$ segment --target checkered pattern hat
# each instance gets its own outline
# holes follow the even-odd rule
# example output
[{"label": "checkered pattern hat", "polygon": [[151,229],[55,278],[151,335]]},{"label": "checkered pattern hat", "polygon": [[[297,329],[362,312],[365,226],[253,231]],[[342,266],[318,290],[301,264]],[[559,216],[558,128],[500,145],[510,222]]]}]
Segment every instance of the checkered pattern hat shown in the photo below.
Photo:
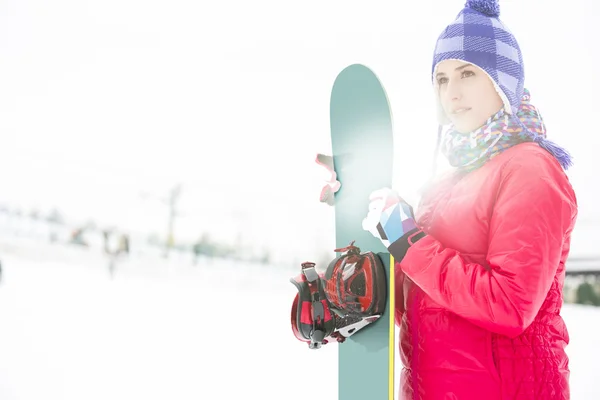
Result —
[{"label": "checkered pattern hat", "polygon": [[[499,7],[498,0],[467,0],[464,8],[459,13],[454,21],[446,27],[438,39],[435,48],[432,69],[432,78],[435,84],[436,67],[442,60],[455,59],[473,64],[484,70],[492,80],[497,91],[503,101],[505,110],[508,114],[515,114],[520,104],[524,89],[524,71],[522,54],[519,46],[514,36],[499,19]],[[439,123],[443,125],[450,123],[442,108],[436,91]]]}]

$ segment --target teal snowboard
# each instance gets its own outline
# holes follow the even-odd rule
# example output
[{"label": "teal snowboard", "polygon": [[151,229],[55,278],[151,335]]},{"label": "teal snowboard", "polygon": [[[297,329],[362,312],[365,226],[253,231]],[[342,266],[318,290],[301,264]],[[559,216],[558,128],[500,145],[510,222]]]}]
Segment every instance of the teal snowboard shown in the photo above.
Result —
[{"label": "teal snowboard", "polygon": [[362,228],[362,220],[367,216],[370,193],[378,189],[392,186],[393,168],[393,141],[392,118],[387,96],[378,78],[368,67],[354,63],[341,71],[334,82],[330,102],[330,126],[334,169],[341,186],[334,196],[336,247],[343,248],[353,242],[363,252],[370,251],[379,255],[386,269],[388,289],[387,303],[384,314],[375,322],[352,335],[344,342],[339,344],[339,400],[386,400],[394,398],[394,301],[393,276],[390,272],[394,261],[381,242]]}]

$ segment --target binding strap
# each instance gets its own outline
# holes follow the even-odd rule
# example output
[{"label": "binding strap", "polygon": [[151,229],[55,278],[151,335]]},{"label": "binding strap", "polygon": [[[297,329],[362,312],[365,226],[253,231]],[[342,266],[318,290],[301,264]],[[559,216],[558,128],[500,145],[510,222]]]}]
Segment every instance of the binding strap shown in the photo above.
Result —
[{"label": "binding strap", "polygon": [[311,262],[301,263],[302,267],[301,274],[290,280],[297,288],[299,292],[297,299],[294,303],[295,311],[293,309],[292,318],[296,317],[296,336],[301,340],[309,342],[309,348],[316,349],[327,343],[326,337],[330,335],[334,330],[335,326],[335,322],[328,303],[325,294],[321,279],[315,268],[315,264]]}]

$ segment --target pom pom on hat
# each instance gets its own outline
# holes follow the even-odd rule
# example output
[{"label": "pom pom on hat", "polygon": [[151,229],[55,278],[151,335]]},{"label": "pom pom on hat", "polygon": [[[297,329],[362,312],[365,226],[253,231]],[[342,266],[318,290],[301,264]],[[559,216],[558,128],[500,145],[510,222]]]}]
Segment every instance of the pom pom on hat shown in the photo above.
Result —
[{"label": "pom pom on hat", "polygon": [[500,9],[498,0],[467,0],[465,6],[488,16],[491,17],[498,18],[500,14]]}]

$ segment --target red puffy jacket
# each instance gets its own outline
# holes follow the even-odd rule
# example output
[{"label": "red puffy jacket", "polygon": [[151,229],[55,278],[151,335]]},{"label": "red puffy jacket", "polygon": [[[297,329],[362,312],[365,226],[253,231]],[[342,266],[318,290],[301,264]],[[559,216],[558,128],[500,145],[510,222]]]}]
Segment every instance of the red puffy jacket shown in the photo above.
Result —
[{"label": "red puffy jacket", "polygon": [[478,169],[465,175],[455,174],[424,195],[415,217],[427,235],[411,246],[403,259],[396,264],[396,322],[400,329],[400,351],[402,362],[400,397],[404,399],[448,400],[569,399],[569,368],[565,348],[569,339],[567,329],[560,315],[566,259],[570,248],[570,238],[577,215],[577,201],[568,178],[552,155],[534,143],[523,143],[508,149]]}]

